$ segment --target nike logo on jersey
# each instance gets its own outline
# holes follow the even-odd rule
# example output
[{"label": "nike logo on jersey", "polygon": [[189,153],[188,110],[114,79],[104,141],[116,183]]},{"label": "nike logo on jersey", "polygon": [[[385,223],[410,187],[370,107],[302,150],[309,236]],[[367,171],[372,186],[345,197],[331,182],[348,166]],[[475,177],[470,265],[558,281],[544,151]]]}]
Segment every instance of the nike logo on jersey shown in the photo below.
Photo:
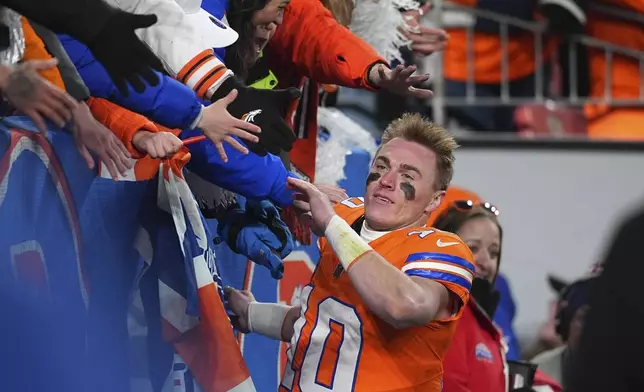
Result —
[{"label": "nike logo on jersey", "polygon": [[255,109],[257,110],[253,110],[243,115],[241,119],[246,122],[251,123],[253,123],[256,116],[260,114],[261,114],[262,110],[260,109]]},{"label": "nike logo on jersey", "polygon": [[444,242],[440,239],[438,239],[436,243],[437,246],[443,248],[441,247],[446,247],[459,244],[459,242]]}]

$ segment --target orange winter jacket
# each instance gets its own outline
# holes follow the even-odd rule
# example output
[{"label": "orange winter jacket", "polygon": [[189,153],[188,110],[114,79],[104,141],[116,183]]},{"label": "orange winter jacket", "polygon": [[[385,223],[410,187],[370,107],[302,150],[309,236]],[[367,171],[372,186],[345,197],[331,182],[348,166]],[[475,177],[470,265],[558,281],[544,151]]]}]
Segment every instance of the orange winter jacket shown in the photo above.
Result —
[{"label": "orange winter jacket", "polygon": [[387,63],[369,45],[337,22],[319,0],[292,0],[285,10],[282,25],[278,27],[266,50],[270,68],[276,75],[279,81],[278,88],[297,87],[302,90],[302,97],[290,110],[287,118],[298,138],[289,156],[295,171],[314,182],[315,163],[317,139],[317,112],[320,84],[334,84],[347,87],[374,90],[367,82],[368,72],[372,65],[380,62]]},{"label": "orange winter jacket", "polygon": [[105,99],[91,97],[87,103],[94,117],[102,124],[113,132],[123,143],[135,159],[143,158],[143,154],[132,145],[132,141],[135,133],[141,130],[154,133],[163,131],[167,132],[171,132],[177,136],[180,132],[179,130],[166,128],[153,122],[146,117],[140,114],[131,111]]},{"label": "orange winter jacket", "polygon": [[[134,179],[152,179],[158,174],[162,160],[153,158],[148,155],[143,154],[132,145],[132,140],[135,133],[141,130],[152,132],[171,132],[177,135],[180,131],[166,128],[154,123],[138,113],[134,113],[107,100],[99,98],[90,98],[87,103],[92,113],[96,119],[113,132],[116,136],[120,138],[134,159],[133,172],[126,174]],[[169,169],[179,175],[182,167],[190,160],[191,156],[187,148],[183,147],[168,159],[163,160]],[[105,177],[106,172],[103,168],[99,166],[99,175]]]},{"label": "orange winter jacket", "polygon": [[[25,42],[25,49],[23,59],[23,61],[38,60],[49,60],[53,58],[46,49],[45,45],[41,38],[39,37],[25,17],[21,17],[21,21],[22,25]],[[63,90],[66,90],[62,77],[57,67],[55,67],[50,69],[38,71],[41,76],[50,82]]]},{"label": "orange winter jacket", "polygon": [[[160,160],[141,153],[133,146],[132,141],[135,133],[141,130],[151,132],[171,132],[176,135],[181,132],[179,130],[166,128],[151,121],[144,116],[117,105],[105,99],[91,97],[87,103],[92,113],[97,120],[113,132],[124,144],[134,159],[138,160],[134,163],[134,171],[137,178],[143,178],[147,179],[152,178],[158,173]],[[181,167],[191,158],[188,150],[184,147],[173,156],[170,160],[177,169]]]}]

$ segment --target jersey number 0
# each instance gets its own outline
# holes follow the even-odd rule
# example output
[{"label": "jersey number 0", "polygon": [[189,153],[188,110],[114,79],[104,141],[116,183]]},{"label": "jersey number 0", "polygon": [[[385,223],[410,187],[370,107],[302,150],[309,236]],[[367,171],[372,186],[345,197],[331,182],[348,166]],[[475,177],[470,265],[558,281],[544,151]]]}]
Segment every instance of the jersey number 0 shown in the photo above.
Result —
[{"label": "jersey number 0", "polygon": [[[299,341],[306,322],[296,323],[293,341],[297,343],[288,350],[305,350],[303,355],[298,352],[288,354],[291,366],[287,365],[282,382],[282,386],[289,390],[293,390],[296,369],[293,368],[293,360],[301,356],[302,360],[299,369],[299,390],[309,392],[350,392],[354,390],[358,364],[363,345],[362,322],[354,307],[333,297],[328,297],[319,302],[317,309],[317,316],[307,347],[299,347]],[[302,313],[307,314],[308,301],[313,288],[307,285],[302,291]],[[329,339],[333,334],[339,334],[335,339]],[[338,345],[331,343],[340,341]],[[326,365],[321,367],[322,361]]]}]

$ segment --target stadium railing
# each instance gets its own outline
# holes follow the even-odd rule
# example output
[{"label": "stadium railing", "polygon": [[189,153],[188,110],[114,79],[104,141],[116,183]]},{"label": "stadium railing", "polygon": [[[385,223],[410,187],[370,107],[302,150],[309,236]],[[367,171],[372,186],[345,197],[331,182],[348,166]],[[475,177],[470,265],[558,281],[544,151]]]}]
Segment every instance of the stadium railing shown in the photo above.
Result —
[{"label": "stadium railing", "polygon": [[[446,96],[445,89],[443,56],[439,51],[423,61],[423,69],[431,74],[434,97],[426,102],[431,111],[433,120],[442,125],[448,125],[447,111],[452,106],[514,106],[518,108],[516,115],[517,122],[536,121],[537,133],[555,137],[585,136],[585,120],[583,109],[585,105],[605,105],[611,107],[644,107],[644,77],[640,77],[639,96],[627,99],[612,96],[612,76],[610,71],[613,57],[619,55],[633,59],[639,64],[640,74],[644,76],[644,52],[631,49],[583,35],[560,37],[571,48],[566,59],[559,59],[554,55],[555,68],[552,78],[559,79],[559,83],[554,83],[555,89],[545,89],[545,85],[552,85],[545,70],[544,47],[547,41],[546,23],[542,21],[528,21],[493,12],[456,4],[450,1],[434,0],[432,9],[427,16],[429,24],[436,26],[462,28],[467,31],[467,73],[466,92],[463,97]],[[484,19],[498,23],[502,53],[500,95],[496,97],[481,97],[476,95],[476,85],[474,77],[474,55],[473,48],[476,19]],[[533,97],[517,97],[510,94],[508,43],[510,29],[530,32],[534,35],[536,72],[534,77],[535,93]],[[579,47],[590,48],[603,51],[606,60],[605,93],[603,97],[590,97],[584,94],[578,83],[577,64]],[[641,23],[644,29],[644,17],[605,5],[595,5],[593,10],[630,23]],[[352,96],[347,100],[343,98],[343,89],[337,107],[357,111],[372,117],[375,113],[371,104],[357,104]],[[568,64],[566,78],[562,78],[558,65],[561,60],[566,60]],[[566,87],[562,85],[561,79],[567,79]],[[561,90],[567,90],[568,94],[562,95]]]}]

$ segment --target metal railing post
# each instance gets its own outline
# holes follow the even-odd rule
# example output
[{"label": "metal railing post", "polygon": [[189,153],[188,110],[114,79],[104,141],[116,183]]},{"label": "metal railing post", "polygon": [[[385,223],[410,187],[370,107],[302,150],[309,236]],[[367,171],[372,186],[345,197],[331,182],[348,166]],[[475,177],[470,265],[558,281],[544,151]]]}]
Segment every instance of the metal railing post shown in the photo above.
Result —
[{"label": "metal railing post", "polygon": [[[432,116],[435,123],[441,126],[446,126],[445,99],[445,88],[443,66],[444,68],[444,58],[442,52],[438,52],[433,54],[436,58],[438,65],[435,70],[435,74],[432,76],[434,97],[433,97],[431,102],[432,106]],[[438,27],[443,27],[443,0],[432,0],[432,11],[429,16],[431,21]]]}]

